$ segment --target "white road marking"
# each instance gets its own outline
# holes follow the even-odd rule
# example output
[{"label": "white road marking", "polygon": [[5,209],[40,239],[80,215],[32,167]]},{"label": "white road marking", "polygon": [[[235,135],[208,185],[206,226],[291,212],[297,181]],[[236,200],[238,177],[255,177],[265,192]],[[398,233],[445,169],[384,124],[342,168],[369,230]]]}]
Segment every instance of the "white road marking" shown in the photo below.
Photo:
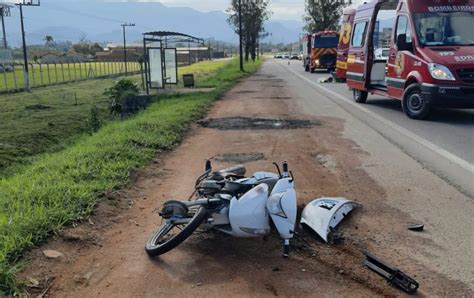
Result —
[{"label": "white road marking", "polygon": [[345,101],[350,104],[354,107],[366,113],[372,117],[416,142],[424,146],[434,152],[440,155],[450,161],[456,164],[466,170],[474,174],[474,165],[463,159],[430,142],[427,140],[415,134],[387,119],[379,115],[343,96],[313,81],[298,73],[292,69],[286,66],[283,66],[291,72],[307,82],[321,90],[334,96]]}]

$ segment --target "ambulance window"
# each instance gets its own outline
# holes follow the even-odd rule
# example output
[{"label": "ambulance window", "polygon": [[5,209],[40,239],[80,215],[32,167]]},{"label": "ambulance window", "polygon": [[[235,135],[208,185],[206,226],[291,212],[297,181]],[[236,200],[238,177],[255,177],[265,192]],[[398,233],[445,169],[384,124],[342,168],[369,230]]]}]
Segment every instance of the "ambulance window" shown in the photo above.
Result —
[{"label": "ambulance window", "polygon": [[366,30],[368,22],[358,22],[360,23],[356,23],[354,27],[354,31],[352,41],[352,46],[355,47],[361,47],[364,45],[364,41],[366,33]]},{"label": "ambulance window", "polygon": [[398,36],[402,34],[405,34],[406,36],[406,40],[408,43],[412,42],[412,37],[410,25],[407,17],[405,16],[399,16],[397,26],[397,31],[396,36],[397,36],[396,40],[398,40]]}]

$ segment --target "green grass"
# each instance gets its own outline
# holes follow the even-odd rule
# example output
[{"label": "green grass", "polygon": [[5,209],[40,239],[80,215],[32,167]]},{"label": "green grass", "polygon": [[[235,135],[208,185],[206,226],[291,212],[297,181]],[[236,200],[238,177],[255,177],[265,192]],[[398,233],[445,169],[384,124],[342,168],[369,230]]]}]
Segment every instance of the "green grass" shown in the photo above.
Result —
[{"label": "green grass", "polygon": [[[74,136],[85,132],[92,107],[97,107],[101,122],[106,123],[113,119],[107,111],[108,101],[104,93],[105,88],[110,87],[116,79],[105,79],[71,83],[63,85],[51,86],[35,90],[31,93],[20,93],[8,95],[0,95],[0,175],[6,173],[9,166],[28,161],[31,156],[48,151],[56,151],[65,147]],[[197,85],[217,85],[209,79],[214,74],[220,69],[226,67],[228,61],[207,61],[178,69],[180,74],[189,73],[195,73]],[[137,82],[141,83],[140,76],[130,77]]]},{"label": "green grass", "polygon": [[[88,62],[84,63],[76,63],[52,64],[29,64],[29,71],[30,83],[32,87],[40,86],[44,86],[66,82],[82,80],[90,78],[105,77],[105,76],[123,74],[125,71],[125,64],[122,62]],[[0,73],[0,91],[15,90],[23,89],[24,85],[24,74],[22,65],[18,65],[13,72]],[[129,72],[140,70],[140,65],[136,62],[127,62]]]},{"label": "green grass", "polygon": [[217,85],[214,83],[209,81],[209,79],[214,78],[214,74],[220,69],[225,68],[229,64],[229,60],[218,60],[211,63],[207,62],[203,62],[184,67],[178,69],[178,78],[180,79],[183,74],[190,74],[188,73],[194,74],[195,77],[199,78],[196,83],[196,87],[211,87]]},{"label": "green grass", "polygon": [[[67,224],[85,218],[101,198],[103,193],[123,186],[128,180],[131,173],[147,164],[157,153],[172,149],[181,139],[190,122],[202,116],[211,103],[243,75],[238,70],[238,62],[234,60],[220,68],[206,79],[208,83],[213,83],[216,88],[212,92],[170,96],[153,104],[146,110],[127,120],[110,122],[95,134],[91,136],[84,135],[70,146],[59,152],[39,155],[28,165],[21,168],[19,172],[0,179],[0,291],[10,292],[16,290],[18,285],[15,276],[19,260],[26,251],[47,238],[53,232],[58,230]],[[247,64],[248,73],[254,72],[260,64]]]}]

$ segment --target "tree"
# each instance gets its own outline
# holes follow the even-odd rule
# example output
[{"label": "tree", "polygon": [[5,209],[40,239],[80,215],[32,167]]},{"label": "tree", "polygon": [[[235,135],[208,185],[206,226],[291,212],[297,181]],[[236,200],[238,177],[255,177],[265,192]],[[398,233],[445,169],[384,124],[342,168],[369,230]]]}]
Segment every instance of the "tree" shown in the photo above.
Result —
[{"label": "tree", "polygon": [[54,44],[54,40],[52,36],[48,35],[46,35],[43,39],[44,43],[45,41],[45,46],[48,47],[49,47]]},{"label": "tree", "polygon": [[[268,10],[269,0],[241,0],[242,8],[242,29],[243,43],[245,55],[245,60],[248,61],[250,56],[253,61],[255,61],[258,47],[259,38],[265,34],[264,24],[270,17],[272,13]],[[238,34],[240,34],[239,25],[239,0],[232,0],[228,9],[227,10],[229,24],[234,27],[234,31]]]},{"label": "tree", "polygon": [[305,25],[304,29],[308,32],[315,32],[327,30],[337,30],[338,24],[342,13],[342,9],[348,5],[349,5],[353,2],[350,0],[305,0],[305,15],[304,17]]},{"label": "tree", "polygon": [[89,55],[95,56],[97,52],[100,52],[104,50],[102,46],[100,44],[96,43],[91,43],[81,42],[72,45],[72,50],[75,52],[86,56]]}]

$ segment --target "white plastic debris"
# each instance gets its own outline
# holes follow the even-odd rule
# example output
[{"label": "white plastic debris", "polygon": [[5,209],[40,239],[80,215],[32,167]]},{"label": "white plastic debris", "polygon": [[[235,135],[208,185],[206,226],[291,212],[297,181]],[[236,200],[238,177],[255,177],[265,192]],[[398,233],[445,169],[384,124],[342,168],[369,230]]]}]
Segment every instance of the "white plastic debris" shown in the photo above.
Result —
[{"label": "white plastic debris", "polygon": [[331,231],[355,208],[361,206],[357,203],[343,198],[320,198],[311,202],[304,208],[300,222],[306,225],[316,232],[325,242],[327,242],[328,236]]}]

